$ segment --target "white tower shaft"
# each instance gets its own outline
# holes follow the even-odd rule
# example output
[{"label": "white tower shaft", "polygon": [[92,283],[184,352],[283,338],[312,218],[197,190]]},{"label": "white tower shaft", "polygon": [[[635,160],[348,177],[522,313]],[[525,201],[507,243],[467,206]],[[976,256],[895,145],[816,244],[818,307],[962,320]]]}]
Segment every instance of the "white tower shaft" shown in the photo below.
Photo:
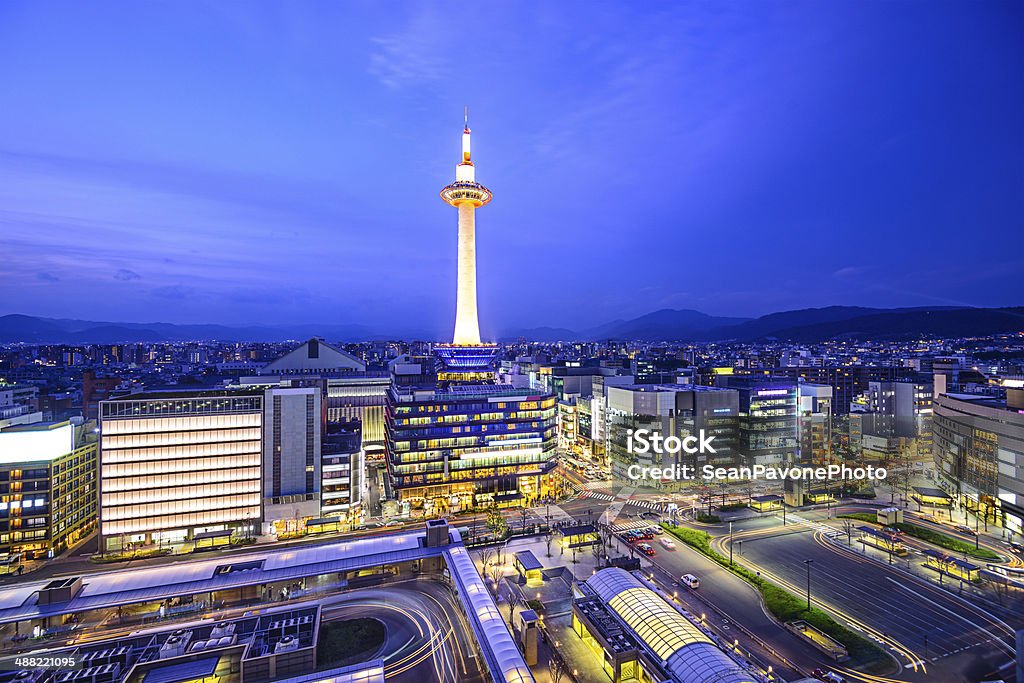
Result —
[{"label": "white tower shaft", "polygon": [[458,204],[458,273],[456,322],[453,343],[460,345],[479,345],[480,341],[477,306],[475,231],[475,207],[469,202]]}]

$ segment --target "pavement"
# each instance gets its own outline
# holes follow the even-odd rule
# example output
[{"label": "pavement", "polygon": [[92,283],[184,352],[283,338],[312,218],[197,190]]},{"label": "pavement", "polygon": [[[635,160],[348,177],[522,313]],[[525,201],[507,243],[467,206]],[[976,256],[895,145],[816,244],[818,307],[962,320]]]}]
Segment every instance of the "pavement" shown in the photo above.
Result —
[{"label": "pavement", "polygon": [[324,622],[370,617],[385,624],[386,640],[378,651],[361,659],[381,658],[384,662],[386,675],[389,681],[418,683],[425,680],[456,683],[479,683],[485,679],[468,624],[449,588],[436,581],[418,581],[390,584],[385,588],[372,588],[352,590],[330,599],[322,608]]},{"label": "pavement", "polygon": [[[732,544],[737,562],[758,571],[799,596],[806,592],[808,569],[806,560],[810,560],[812,602],[885,644],[901,663],[900,677],[944,681],[977,681],[1000,668],[1012,655],[1012,633],[1015,628],[1024,627],[1024,612],[1010,608],[979,607],[975,595],[970,601],[937,584],[934,573],[930,581],[918,571],[908,570],[903,560],[889,566],[886,553],[862,553],[846,547],[845,534],[835,535],[836,526],[828,526],[821,511],[810,513],[789,513],[786,528],[776,515],[744,522],[742,530],[734,523]],[[728,532],[722,528],[716,549],[727,554]]]}]

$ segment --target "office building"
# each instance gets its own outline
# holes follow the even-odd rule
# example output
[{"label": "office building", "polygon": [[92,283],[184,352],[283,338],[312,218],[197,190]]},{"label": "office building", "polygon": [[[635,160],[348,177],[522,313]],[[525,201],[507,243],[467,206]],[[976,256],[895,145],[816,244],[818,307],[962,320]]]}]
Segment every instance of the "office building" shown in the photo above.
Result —
[{"label": "office building", "polygon": [[28,424],[41,421],[44,417],[39,409],[38,388],[28,384],[14,384],[6,383],[0,380],[0,428],[21,424]]},{"label": "office building", "polygon": [[849,413],[851,403],[860,395],[866,391],[870,381],[894,381],[914,374],[909,368],[885,366],[843,365],[844,366],[776,367],[751,373],[752,375],[799,380],[814,384],[826,384],[833,388],[832,406],[834,415]]},{"label": "office building", "polygon": [[363,512],[364,478],[365,467],[358,420],[347,422],[329,422],[323,439],[322,460],[321,513],[323,517],[336,517],[347,522],[354,522],[359,520]]},{"label": "office building", "polygon": [[368,460],[372,462],[383,462],[385,437],[384,432],[384,418],[388,389],[390,385],[390,375],[386,372],[367,371],[367,372],[327,378],[327,402],[328,420],[332,422],[343,422],[356,419],[360,422],[362,445]]},{"label": "office building", "polygon": [[269,387],[264,394],[262,467],[263,515],[264,532],[277,534],[300,531],[305,520],[320,517],[320,505],[322,441],[325,419],[322,403],[322,381],[316,381],[313,386],[287,387]]},{"label": "office building", "polygon": [[87,419],[97,420],[99,403],[109,397],[114,390],[123,383],[120,377],[98,377],[93,370],[84,370],[82,384],[82,414]]},{"label": "office building", "polygon": [[[737,464],[737,453],[739,394],[736,390],[690,385],[671,385],[634,384],[607,387],[607,430],[606,449],[613,477],[626,480],[629,466],[656,467],[687,465],[700,469],[703,465],[728,466]],[[713,436],[715,453],[677,454],[639,453],[629,448],[629,434],[642,429],[659,433],[664,437],[675,436],[681,438],[698,435],[703,430],[707,436]]]},{"label": "office building", "polygon": [[250,527],[261,523],[261,477],[265,417],[264,388],[254,387],[240,389],[142,392],[100,403],[101,442],[99,464],[99,518],[101,551],[120,551],[130,544],[181,543],[198,533]]},{"label": "office building", "polygon": [[282,382],[299,379],[323,379],[326,384],[327,421],[344,422],[358,418],[363,441],[362,447],[371,461],[382,462],[384,445],[384,410],[390,378],[384,369],[370,370],[364,361],[319,339],[311,339],[260,369],[258,376],[240,378],[241,385],[255,385]]},{"label": "office building", "polygon": [[366,364],[360,359],[344,351],[330,345],[318,338],[313,338],[262,367],[258,374],[266,376],[290,376],[303,375],[332,376],[355,372],[365,372]]},{"label": "office building", "polygon": [[468,384],[443,388],[404,386],[396,382],[390,390],[386,428],[389,475],[394,494],[405,510],[456,511],[493,505],[514,506],[528,504],[549,493],[551,484],[546,475],[554,469],[556,448],[556,404],[553,396],[505,385],[491,384]]},{"label": "office building", "polygon": [[802,382],[798,386],[798,413],[799,447],[797,461],[803,464],[829,464],[832,460],[833,423],[832,406],[832,386],[821,385]]},{"label": "office building", "polygon": [[1024,397],[1024,390],[1009,388],[1004,399],[974,394],[942,394],[935,399],[933,424],[934,436],[933,456],[940,486],[958,502],[990,524],[1001,525],[1018,535],[1024,534]]},{"label": "office building", "polygon": [[798,429],[798,383],[784,379],[754,376],[720,375],[716,377],[717,385],[737,390],[739,396],[738,443],[739,455],[745,465],[796,463],[799,438]]},{"label": "office building", "polygon": [[97,440],[94,430],[95,424],[77,418],[71,421],[22,424],[0,429],[0,553],[19,555],[24,559],[51,557],[73,545],[95,528],[97,517]]}]

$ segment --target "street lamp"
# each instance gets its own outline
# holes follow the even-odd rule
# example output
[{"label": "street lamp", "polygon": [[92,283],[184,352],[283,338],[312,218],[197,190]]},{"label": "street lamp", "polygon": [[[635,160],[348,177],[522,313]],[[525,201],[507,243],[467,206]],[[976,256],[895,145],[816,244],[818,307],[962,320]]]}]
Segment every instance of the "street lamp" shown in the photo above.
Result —
[{"label": "street lamp", "polygon": [[807,607],[808,613],[811,609],[811,566],[814,560],[812,559],[805,559],[804,562],[807,572]]},{"label": "street lamp", "polygon": [[729,564],[731,568],[733,564],[733,523],[731,520],[729,523],[729,549],[730,553],[729,558]]}]

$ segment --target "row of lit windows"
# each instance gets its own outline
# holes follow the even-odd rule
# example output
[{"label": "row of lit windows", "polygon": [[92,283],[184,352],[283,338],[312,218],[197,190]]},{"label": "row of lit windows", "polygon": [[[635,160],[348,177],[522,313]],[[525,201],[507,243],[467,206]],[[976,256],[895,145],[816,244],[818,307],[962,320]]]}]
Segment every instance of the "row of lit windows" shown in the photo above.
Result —
[{"label": "row of lit windows", "polygon": [[214,512],[255,506],[256,512],[252,519],[258,519],[260,496],[257,488],[255,492],[241,493],[234,495],[185,498],[181,500],[113,506],[109,506],[105,501],[101,506],[103,523],[108,522],[158,517],[176,516]]},{"label": "row of lit windows", "polygon": [[[525,455],[496,457],[492,458],[463,461],[448,461],[448,469],[454,478],[461,471],[475,471],[471,476],[478,477],[485,476],[480,470],[507,467],[515,468],[524,465],[534,465],[545,462],[552,457],[552,453],[537,453]],[[434,462],[432,463],[403,463],[395,466],[394,470],[397,475],[403,476],[414,473],[435,472],[443,472],[445,467],[443,462]]]},{"label": "row of lit windows", "polygon": [[395,424],[402,425],[420,425],[457,423],[473,421],[526,420],[549,418],[554,416],[554,411],[526,410],[521,411],[480,413],[470,414],[450,414],[433,417],[413,417],[394,420]]},{"label": "row of lit windows", "polygon": [[[456,449],[440,449],[410,450],[406,442],[404,448],[394,444],[389,451],[394,454],[403,462],[410,462],[441,459],[446,453],[451,457],[460,457],[464,455],[471,455],[482,450],[491,451],[516,450],[523,447],[523,444],[504,444],[497,440],[489,441],[485,444],[475,439],[472,443]],[[539,442],[530,443],[531,447],[542,446],[546,451],[554,447],[554,434],[545,432],[544,438]],[[528,434],[524,437],[539,436],[536,434]]]},{"label": "row of lit windows", "polygon": [[105,427],[107,418],[127,418],[145,416],[176,416],[192,414],[203,415],[261,411],[262,407],[262,395],[248,396],[219,397],[184,399],[140,400],[107,401],[100,404]]},{"label": "row of lit windows", "polygon": [[169,488],[159,488],[108,493],[105,489],[101,495],[101,504],[104,510],[121,506],[129,506],[178,501],[195,502],[206,499],[260,492],[260,482],[257,478],[251,480],[224,482],[208,484],[199,484]]},{"label": "row of lit windows", "polygon": [[418,437],[426,437],[450,434],[475,434],[516,432],[531,429],[540,429],[544,427],[554,428],[554,424],[546,424],[536,421],[532,422],[502,423],[488,425],[480,425],[476,424],[464,426],[440,427],[412,429],[393,429],[394,436],[406,439]]},{"label": "row of lit windows", "polygon": [[249,441],[258,441],[262,438],[261,428],[241,428],[229,430],[216,430],[181,432],[173,432],[158,434],[141,434],[104,437],[103,442],[104,460],[109,449],[119,449],[164,446],[178,446],[192,444]]},{"label": "row of lit windows", "polygon": [[262,414],[258,413],[249,414],[156,418],[129,420],[115,420],[108,423],[104,423],[101,431],[104,437],[115,435],[190,431],[217,429],[228,429],[258,426],[262,425]]},{"label": "row of lit windows", "polygon": [[102,460],[103,464],[134,462],[146,460],[160,460],[190,458],[197,458],[222,455],[237,455],[256,452],[260,452],[261,446],[260,442],[253,441],[213,443],[185,446],[167,446],[152,448],[137,449],[133,448],[116,450],[104,450]]},{"label": "row of lit windows", "polygon": [[246,520],[258,520],[260,515],[259,496],[240,498],[235,501],[224,501],[224,507],[205,509],[194,507],[190,510],[170,514],[154,511],[147,517],[142,511],[136,516],[123,519],[109,519],[105,510],[101,529],[103,536],[108,537],[124,534],[141,533],[231,522],[240,522]]},{"label": "row of lit windows", "polygon": [[229,470],[257,466],[261,464],[261,455],[257,452],[227,456],[203,458],[134,462],[119,464],[102,464],[101,475],[106,488],[106,481],[118,477],[148,476],[162,474],[167,476],[167,485],[173,485],[179,473],[194,471],[209,471],[222,469]]},{"label": "row of lit windows", "polygon": [[103,484],[103,494],[126,491],[132,491],[156,488],[174,488],[207,483],[211,484],[245,480],[260,479],[260,467],[251,467],[201,471],[193,470],[187,470],[177,474],[172,478],[162,474],[147,476],[138,476],[111,478],[106,479]]},{"label": "row of lit windows", "polygon": [[556,399],[550,398],[540,402],[531,400],[495,402],[471,402],[448,404],[432,403],[408,406],[404,405],[393,406],[392,409],[395,414],[455,413],[463,413],[480,412],[497,409],[503,411],[511,408],[522,410],[553,409],[556,404]]}]

